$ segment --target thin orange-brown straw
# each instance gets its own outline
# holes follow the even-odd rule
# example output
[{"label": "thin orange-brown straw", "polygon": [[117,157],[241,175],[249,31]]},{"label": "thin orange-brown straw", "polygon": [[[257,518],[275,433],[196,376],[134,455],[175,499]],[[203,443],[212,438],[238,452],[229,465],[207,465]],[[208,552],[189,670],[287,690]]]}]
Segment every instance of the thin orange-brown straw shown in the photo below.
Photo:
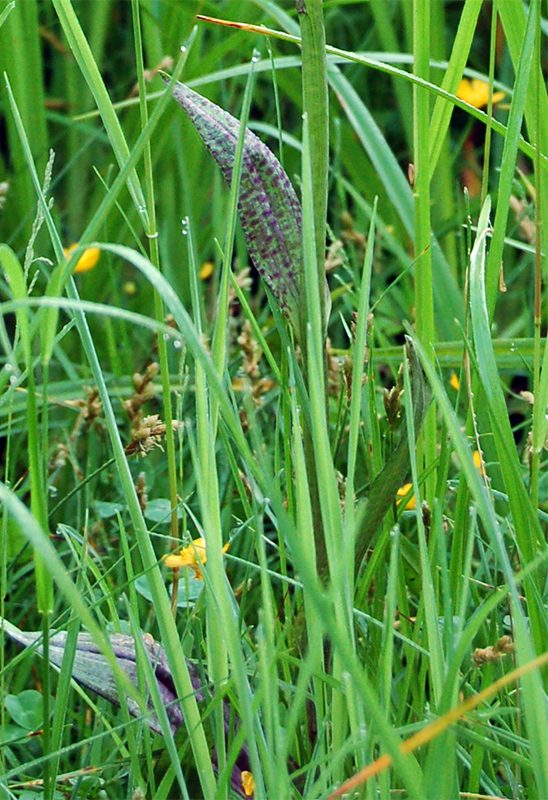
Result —
[{"label": "thin orange-brown straw", "polygon": [[[548,663],[548,651],[528,663],[512,671],[495,682],[480,693],[469,698],[424,728],[402,743],[399,749],[402,754],[407,754],[433,739],[461,717],[475,708],[482,702],[507,685],[517,680],[522,676]],[[334,791],[326,800],[335,800],[350,791],[361,785],[367,780],[392,765],[393,760],[390,755],[384,754],[361,770]]]}]

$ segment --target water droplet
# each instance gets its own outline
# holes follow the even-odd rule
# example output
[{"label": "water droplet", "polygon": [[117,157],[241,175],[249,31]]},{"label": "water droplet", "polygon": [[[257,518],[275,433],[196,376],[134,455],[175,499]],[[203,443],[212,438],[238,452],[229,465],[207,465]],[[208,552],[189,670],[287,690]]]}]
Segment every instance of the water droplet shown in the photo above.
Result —
[{"label": "water droplet", "polygon": [[175,341],[174,339],[173,345],[175,349],[181,349],[183,344],[184,343],[180,340],[176,339]]},{"label": "water droplet", "polygon": [[58,491],[57,487],[55,485],[51,484],[50,484],[48,488],[49,488],[49,493],[51,497],[55,497],[57,495]]},{"label": "water droplet", "polygon": [[146,213],[146,209],[147,210],[145,205],[140,205],[139,204],[138,209],[139,214],[143,215]]},{"label": "water droplet", "polygon": [[180,48],[180,52],[184,54],[185,53],[187,52],[187,47],[184,45],[183,44]]},{"label": "water droplet", "polygon": [[515,352],[516,348],[515,349],[515,345],[513,342],[510,347],[510,351],[511,353]]},{"label": "water droplet", "polygon": [[163,340],[167,342],[170,338],[169,334],[165,333],[163,335]]},{"label": "water droplet", "polygon": [[258,49],[254,49],[252,57],[252,61],[253,63],[257,63],[261,58],[261,53]]},{"label": "water droplet", "polygon": [[158,238],[159,234],[159,232],[157,231],[153,233],[148,233],[146,234],[147,238],[151,239],[155,239]]},{"label": "water droplet", "polygon": [[16,384],[18,380],[17,376],[13,375],[11,375],[9,381],[11,385],[15,385]]},{"label": "water droplet", "polygon": [[7,372],[11,372],[13,370],[13,366],[9,363],[6,363],[5,365],[5,369]]}]

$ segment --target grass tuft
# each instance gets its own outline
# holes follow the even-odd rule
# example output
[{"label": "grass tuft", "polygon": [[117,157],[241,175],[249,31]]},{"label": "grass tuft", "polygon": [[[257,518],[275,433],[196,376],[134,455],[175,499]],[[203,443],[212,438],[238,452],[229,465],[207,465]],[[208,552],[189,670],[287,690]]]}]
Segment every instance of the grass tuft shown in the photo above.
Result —
[{"label": "grass tuft", "polygon": [[[548,484],[545,479],[548,381],[545,276],[548,140],[544,18],[541,0],[493,2],[488,14],[478,0],[456,3],[243,0],[143,2],[30,0],[0,7],[0,348],[0,503],[0,798],[197,798],[492,797],[532,800],[548,797],[546,684]],[[231,151],[221,134],[213,149],[229,183],[171,96],[176,80],[193,88],[196,105],[229,122]],[[255,197],[271,199],[267,229],[289,233],[293,263],[279,279],[275,259],[256,263],[269,248],[249,239],[260,229]],[[249,173],[249,141],[265,156],[261,168]],[[481,92],[464,94],[463,78],[479,80]],[[291,309],[281,302],[289,273]],[[265,144],[243,134],[247,125]]]}]

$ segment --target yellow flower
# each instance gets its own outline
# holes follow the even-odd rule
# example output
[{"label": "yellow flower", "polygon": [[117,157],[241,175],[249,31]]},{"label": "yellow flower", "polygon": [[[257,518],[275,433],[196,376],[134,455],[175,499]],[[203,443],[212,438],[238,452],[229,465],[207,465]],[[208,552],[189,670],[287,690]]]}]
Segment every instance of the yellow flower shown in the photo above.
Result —
[{"label": "yellow flower", "polygon": [[459,390],[460,384],[458,376],[454,373],[453,372],[450,379],[450,383],[451,387],[457,391]]},{"label": "yellow flower", "polygon": [[[99,248],[87,248],[82,254],[79,259],[74,270],[74,273],[86,272],[91,270],[96,264],[99,258],[100,254]],[[74,250],[78,247],[78,244],[73,244],[64,250],[65,257],[69,259]]]},{"label": "yellow flower", "polygon": [[[409,491],[412,487],[412,483],[408,483],[403,486],[397,491],[397,496],[401,498],[406,497]],[[411,496],[407,503],[406,502],[405,510],[415,510],[416,504],[415,496],[411,494]],[[398,505],[402,502],[402,498],[396,502]]]},{"label": "yellow flower", "polygon": [[251,797],[254,793],[255,789],[255,785],[253,776],[251,772],[244,770],[241,774],[242,785],[246,797]]},{"label": "yellow flower", "polygon": [[206,261],[202,266],[199,272],[200,279],[204,281],[210,278],[214,270],[214,266],[212,262]]},{"label": "yellow flower", "polygon": [[[471,80],[463,78],[460,83],[457,93],[458,98],[477,108],[481,108],[488,104],[489,96],[489,84],[482,80],[475,78]],[[493,105],[504,98],[505,94],[503,91],[493,92],[492,99]]]},{"label": "yellow flower", "polygon": [[481,453],[476,449],[473,453],[473,459],[474,465],[478,470],[483,477],[484,474],[484,470]]},{"label": "yellow flower", "polygon": [[[203,580],[203,574],[200,566],[206,563],[207,558],[206,553],[206,541],[202,536],[192,541],[189,546],[182,548],[179,554],[172,554],[165,557],[164,562],[167,567],[173,569],[188,567],[194,571],[196,579]],[[223,552],[227,551],[230,543],[226,543],[223,548]]]},{"label": "yellow flower", "polygon": [[123,285],[123,292],[129,297],[134,297],[137,293],[137,284],[133,281],[126,281]]}]

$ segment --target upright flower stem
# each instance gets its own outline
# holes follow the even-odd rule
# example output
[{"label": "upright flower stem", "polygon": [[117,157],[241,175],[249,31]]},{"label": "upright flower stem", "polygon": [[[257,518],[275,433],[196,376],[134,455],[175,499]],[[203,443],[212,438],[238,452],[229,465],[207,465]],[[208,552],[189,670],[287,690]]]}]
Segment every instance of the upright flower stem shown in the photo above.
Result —
[{"label": "upright flower stem", "polygon": [[[329,145],[329,123],[326,55],[322,0],[295,0],[300,23],[302,46],[302,73],[303,111],[308,121],[315,243],[322,331],[326,331],[326,298],[323,288],[325,284],[325,255]],[[327,556],[317,482],[314,448],[310,429],[307,422],[303,420],[304,449],[314,517],[314,531],[318,571],[325,574]],[[302,302],[300,328],[303,334],[302,349],[305,366],[305,380],[309,369],[307,341],[308,303]],[[321,366],[325,374],[325,362]]]},{"label": "upright flower stem", "polygon": [[[430,108],[430,98],[428,92],[415,84],[413,88],[414,164],[415,241],[416,273],[415,303],[416,309],[416,327],[418,335],[428,352],[432,355],[435,336],[434,325],[431,244],[429,140]],[[413,0],[413,31],[414,73],[421,78],[429,80],[430,38],[430,0]],[[432,407],[425,421],[424,432],[424,466],[431,464],[436,459],[436,423],[435,412]],[[427,500],[432,502],[436,476],[432,475],[431,479],[427,482]]]},{"label": "upright flower stem", "polygon": [[[177,481],[175,451],[175,438],[173,428],[173,417],[171,399],[171,385],[167,344],[160,335],[157,344],[163,395],[166,449],[167,459],[169,491],[171,510],[171,536],[174,541],[178,541],[179,531],[177,512]],[[149,224],[145,232],[150,244],[150,260],[160,271],[160,256],[158,242],[158,231],[156,225],[153,172],[150,142],[144,148],[144,159],[148,216]],[[148,120],[144,74],[143,47],[142,45],[139,3],[133,0],[132,4],[136,58],[142,128],[146,127]],[[159,323],[164,322],[165,313],[163,303],[159,295],[155,292],[154,297],[155,317]]]},{"label": "upright flower stem", "polygon": [[[322,318],[325,329],[326,307],[323,291],[325,276],[325,253],[329,152],[329,122],[325,31],[323,17],[322,0],[295,0],[301,29],[302,49],[302,68],[303,112],[307,114],[309,122],[310,150],[313,188],[314,220],[318,276],[318,285],[322,288],[320,295]],[[306,305],[302,306],[305,314]]]}]

